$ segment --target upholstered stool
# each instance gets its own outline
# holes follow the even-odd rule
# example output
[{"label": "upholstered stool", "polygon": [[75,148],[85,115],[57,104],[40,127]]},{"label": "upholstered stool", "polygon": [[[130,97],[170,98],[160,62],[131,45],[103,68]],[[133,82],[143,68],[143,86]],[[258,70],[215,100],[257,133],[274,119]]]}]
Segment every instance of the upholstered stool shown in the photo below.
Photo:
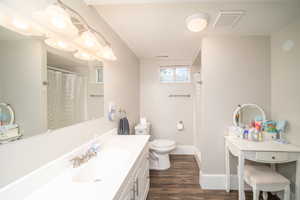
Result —
[{"label": "upholstered stool", "polygon": [[290,198],[290,181],[286,178],[280,174],[270,168],[270,167],[262,165],[254,165],[246,164],[245,167],[244,175],[245,179],[245,182],[251,186],[253,190],[253,200],[258,200],[260,191],[264,192],[263,196],[264,200],[267,200],[267,192],[275,192],[284,190],[284,200],[289,200]]}]

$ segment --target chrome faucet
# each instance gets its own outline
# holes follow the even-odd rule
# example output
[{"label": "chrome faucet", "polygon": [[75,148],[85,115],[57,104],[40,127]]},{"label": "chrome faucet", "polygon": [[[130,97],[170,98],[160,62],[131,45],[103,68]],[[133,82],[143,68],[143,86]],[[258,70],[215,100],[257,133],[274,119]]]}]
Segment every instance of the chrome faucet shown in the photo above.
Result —
[{"label": "chrome faucet", "polygon": [[74,158],[70,160],[72,163],[73,168],[75,168],[79,167],[83,164],[87,162],[94,157],[96,157],[98,155],[99,149],[100,151],[99,145],[92,145],[83,155],[74,157]]}]

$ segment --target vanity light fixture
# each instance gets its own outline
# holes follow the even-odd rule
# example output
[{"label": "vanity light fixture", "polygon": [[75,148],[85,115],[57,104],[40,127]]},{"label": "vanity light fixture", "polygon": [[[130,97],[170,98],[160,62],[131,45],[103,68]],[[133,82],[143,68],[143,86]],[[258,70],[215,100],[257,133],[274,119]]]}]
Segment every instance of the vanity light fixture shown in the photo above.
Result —
[{"label": "vanity light fixture", "polygon": [[69,51],[71,52],[77,50],[74,48],[69,44],[61,40],[53,38],[49,38],[45,40],[45,42],[48,46],[59,49],[65,51]]},{"label": "vanity light fixture", "polygon": [[[60,7],[60,9],[52,9],[54,12],[54,10],[59,11],[58,14],[63,13],[62,10],[65,10],[63,11],[69,15],[65,15],[63,16],[68,16],[68,20],[64,20],[69,22],[70,23],[71,22],[77,29],[81,34],[80,34],[79,38],[75,39],[75,42],[87,49],[87,50],[95,52],[95,56],[91,56],[94,58],[99,57],[110,60],[115,60],[117,59],[113,52],[113,51],[110,44],[106,39],[103,34],[102,34],[88,24],[86,21],[78,12],[67,5],[60,0],[57,0],[57,4],[53,6]],[[88,58],[84,55],[83,58]],[[77,56],[81,54],[82,53],[78,53]],[[100,51],[101,53],[98,52]]]},{"label": "vanity light fixture", "polygon": [[97,53],[97,55],[104,58],[105,59],[113,61],[117,60],[116,56],[115,56],[113,51],[111,47],[110,46],[107,46],[103,47],[101,51]]},{"label": "vanity light fixture", "polygon": [[72,22],[70,20],[70,16],[61,8],[58,6],[52,5],[47,8],[46,12],[48,12],[49,16],[51,16],[50,20],[51,20],[52,25],[56,27],[57,28],[62,29],[66,28],[66,27],[68,23],[71,24]]},{"label": "vanity light fixture", "polygon": [[15,32],[19,33],[23,35],[32,36],[41,36],[42,34],[42,28],[32,22],[27,20],[23,17],[13,12],[9,9],[0,5],[0,25]]},{"label": "vanity light fixture", "polygon": [[31,36],[42,36],[43,34],[43,32],[40,27],[37,26],[32,23],[22,19],[23,18],[15,17],[11,19],[10,18],[10,23],[6,26],[7,28],[24,35]]},{"label": "vanity light fixture", "polygon": [[100,49],[100,45],[97,39],[94,34],[89,31],[84,31],[77,40],[78,43],[84,46],[89,49],[94,50],[98,50]]},{"label": "vanity light fixture", "polygon": [[15,32],[19,33],[23,35],[32,36],[39,36],[43,35],[42,28],[33,22],[29,20],[28,20],[20,14],[16,12],[2,4],[0,4],[0,25]]},{"label": "vanity light fixture", "polygon": [[204,13],[199,13],[192,15],[187,18],[186,21],[187,28],[192,32],[199,32],[203,30],[207,27],[208,23],[208,15]]},{"label": "vanity light fixture", "polygon": [[[104,36],[104,35],[89,25],[86,21],[79,13],[62,2],[62,0],[57,0],[58,5],[59,5],[64,9],[69,12],[72,13],[73,21],[76,21],[78,27],[79,27],[84,29],[80,37],[81,42],[83,41],[85,48],[96,51],[96,56],[109,60],[113,60],[111,61],[117,60],[116,56],[115,56],[110,44]],[[97,39],[100,38],[101,40]]]},{"label": "vanity light fixture", "polygon": [[43,34],[42,28],[37,25],[18,16],[14,16],[12,17],[7,17],[6,22],[3,26],[5,26],[5,27],[21,34],[29,36],[42,36]]},{"label": "vanity light fixture", "polygon": [[103,34],[90,26],[84,18],[75,10],[67,5],[61,0],[56,0],[56,3],[50,5],[41,11],[35,12],[34,11],[33,16],[26,16],[22,17],[13,10],[0,3],[0,25],[24,35],[44,36],[46,38],[45,43],[50,46],[65,51],[78,51],[74,56],[80,59],[87,60],[92,60],[97,59],[102,61],[102,59],[113,60],[117,59],[110,44]]},{"label": "vanity light fixture", "polygon": [[80,59],[80,60],[91,61],[95,60],[95,57],[89,54],[82,51],[77,51],[74,55],[74,57]]},{"label": "vanity light fixture", "polygon": [[69,37],[70,36],[76,37],[78,34],[78,30],[71,20],[71,16],[61,7],[58,5],[50,5],[44,10],[37,12],[34,13],[34,18],[41,24],[45,25],[50,29],[55,32],[62,34]]}]

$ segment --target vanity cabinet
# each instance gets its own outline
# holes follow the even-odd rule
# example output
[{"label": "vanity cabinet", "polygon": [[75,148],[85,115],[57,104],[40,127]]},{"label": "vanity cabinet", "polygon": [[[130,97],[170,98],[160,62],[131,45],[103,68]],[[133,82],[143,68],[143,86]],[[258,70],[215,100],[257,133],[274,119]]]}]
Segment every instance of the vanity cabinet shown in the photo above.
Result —
[{"label": "vanity cabinet", "polygon": [[149,150],[148,145],[147,145],[139,157],[131,171],[122,185],[119,194],[117,194],[115,199],[113,200],[146,200],[149,189],[150,184],[149,171]]}]

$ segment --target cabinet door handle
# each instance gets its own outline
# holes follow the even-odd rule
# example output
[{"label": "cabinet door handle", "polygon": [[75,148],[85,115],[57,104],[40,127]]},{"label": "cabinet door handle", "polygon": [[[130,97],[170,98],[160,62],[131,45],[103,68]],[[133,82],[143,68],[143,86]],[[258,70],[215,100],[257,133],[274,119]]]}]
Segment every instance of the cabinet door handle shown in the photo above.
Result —
[{"label": "cabinet door handle", "polygon": [[136,191],[135,190],[135,186],[131,189],[133,196],[131,199],[131,200],[135,200],[135,195]]},{"label": "cabinet door handle", "polygon": [[136,179],[135,183],[136,187],[136,196],[139,196],[139,179]]}]

